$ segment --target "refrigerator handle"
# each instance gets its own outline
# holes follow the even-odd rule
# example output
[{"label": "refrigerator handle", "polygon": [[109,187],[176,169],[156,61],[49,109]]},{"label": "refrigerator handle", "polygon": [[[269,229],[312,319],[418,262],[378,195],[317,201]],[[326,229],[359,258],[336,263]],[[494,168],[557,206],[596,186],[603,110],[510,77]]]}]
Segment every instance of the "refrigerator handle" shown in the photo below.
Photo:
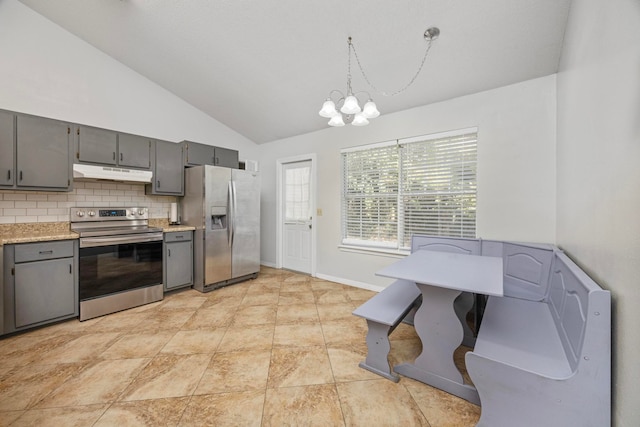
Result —
[{"label": "refrigerator handle", "polygon": [[235,234],[235,225],[237,205],[237,197],[236,186],[234,181],[230,181],[232,192],[231,191],[232,198],[232,204],[231,202],[232,209],[232,213],[231,234],[231,246],[233,246]]},{"label": "refrigerator handle", "polygon": [[228,246],[232,248],[233,238],[233,223],[234,217],[233,194],[233,190],[232,181],[228,181],[228,203],[227,207],[228,211],[227,228]]}]

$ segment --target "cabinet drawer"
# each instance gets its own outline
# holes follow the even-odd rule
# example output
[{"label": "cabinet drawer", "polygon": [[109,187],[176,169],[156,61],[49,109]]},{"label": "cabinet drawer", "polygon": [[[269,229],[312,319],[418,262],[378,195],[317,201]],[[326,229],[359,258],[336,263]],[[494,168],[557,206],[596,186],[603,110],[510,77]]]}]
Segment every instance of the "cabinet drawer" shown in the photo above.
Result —
[{"label": "cabinet drawer", "polygon": [[192,234],[191,230],[186,232],[171,232],[165,233],[164,237],[164,241],[167,242],[192,241]]},{"label": "cabinet drawer", "polygon": [[15,246],[15,263],[20,263],[25,262],[36,261],[74,256],[74,243],[71,239],[64,241],[57,241],[40,243],[20,244]]}]

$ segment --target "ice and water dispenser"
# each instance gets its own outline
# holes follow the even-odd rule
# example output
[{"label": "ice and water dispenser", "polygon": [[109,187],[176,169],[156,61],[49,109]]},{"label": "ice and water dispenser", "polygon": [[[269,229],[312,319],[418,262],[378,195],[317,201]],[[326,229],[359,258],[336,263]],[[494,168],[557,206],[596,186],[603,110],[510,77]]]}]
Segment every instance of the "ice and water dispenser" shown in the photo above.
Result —
[{"label": "ice and water dispenser", "polygon": [[222,230],[227,228],[227,207],[211,207],[211,230]]}]

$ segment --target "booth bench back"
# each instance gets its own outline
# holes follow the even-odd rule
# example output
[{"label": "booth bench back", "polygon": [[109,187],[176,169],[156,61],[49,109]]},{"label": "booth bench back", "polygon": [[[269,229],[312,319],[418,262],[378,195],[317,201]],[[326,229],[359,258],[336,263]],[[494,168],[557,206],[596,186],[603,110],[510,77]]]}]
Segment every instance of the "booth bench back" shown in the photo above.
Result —
[{"label": "booth bench back", "polygon": [[517,243],[477,239],[439,237],[423,235],[413,235],[411,253],[420,250],[427,250],[499,257],[503,257],[504,279],[504,295],[506,296],[536,301],[543,301],[548,297],[551,268],[554,254],[554,246],[546,244],[524,243]]},{"label": "booth bench back", "polygon": [[[555,257],[550,283],[550,288],[548,304],[572,371],[575,371],[580,361],[581,355],[588,354],[594,359],[600,359],[604,357],[607,341],[595,337],[608,337],[611,331],[592,331],[589,337],[585,336],[589,316],[609,316],[610,304],[610,293],[602,289],[564,254],[558,251]],[[591,347],[586,351],[582,347],[586,345]]]}]

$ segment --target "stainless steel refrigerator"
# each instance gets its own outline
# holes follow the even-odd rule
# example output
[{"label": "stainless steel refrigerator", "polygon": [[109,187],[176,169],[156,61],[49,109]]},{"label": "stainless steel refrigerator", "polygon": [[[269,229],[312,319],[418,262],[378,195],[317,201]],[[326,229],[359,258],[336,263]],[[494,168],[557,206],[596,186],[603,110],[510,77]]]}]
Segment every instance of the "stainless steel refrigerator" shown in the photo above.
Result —
[{"label": "stainless steel refrigerator", "polygon": [[181,219],[183,224],[195,227],[194,244],[194,288],[202,292],[206,292],[222,286],[257,277],[260,267],[260,178],[257,172],[205,165],[185,169],[185,194],[181,201]]}]

